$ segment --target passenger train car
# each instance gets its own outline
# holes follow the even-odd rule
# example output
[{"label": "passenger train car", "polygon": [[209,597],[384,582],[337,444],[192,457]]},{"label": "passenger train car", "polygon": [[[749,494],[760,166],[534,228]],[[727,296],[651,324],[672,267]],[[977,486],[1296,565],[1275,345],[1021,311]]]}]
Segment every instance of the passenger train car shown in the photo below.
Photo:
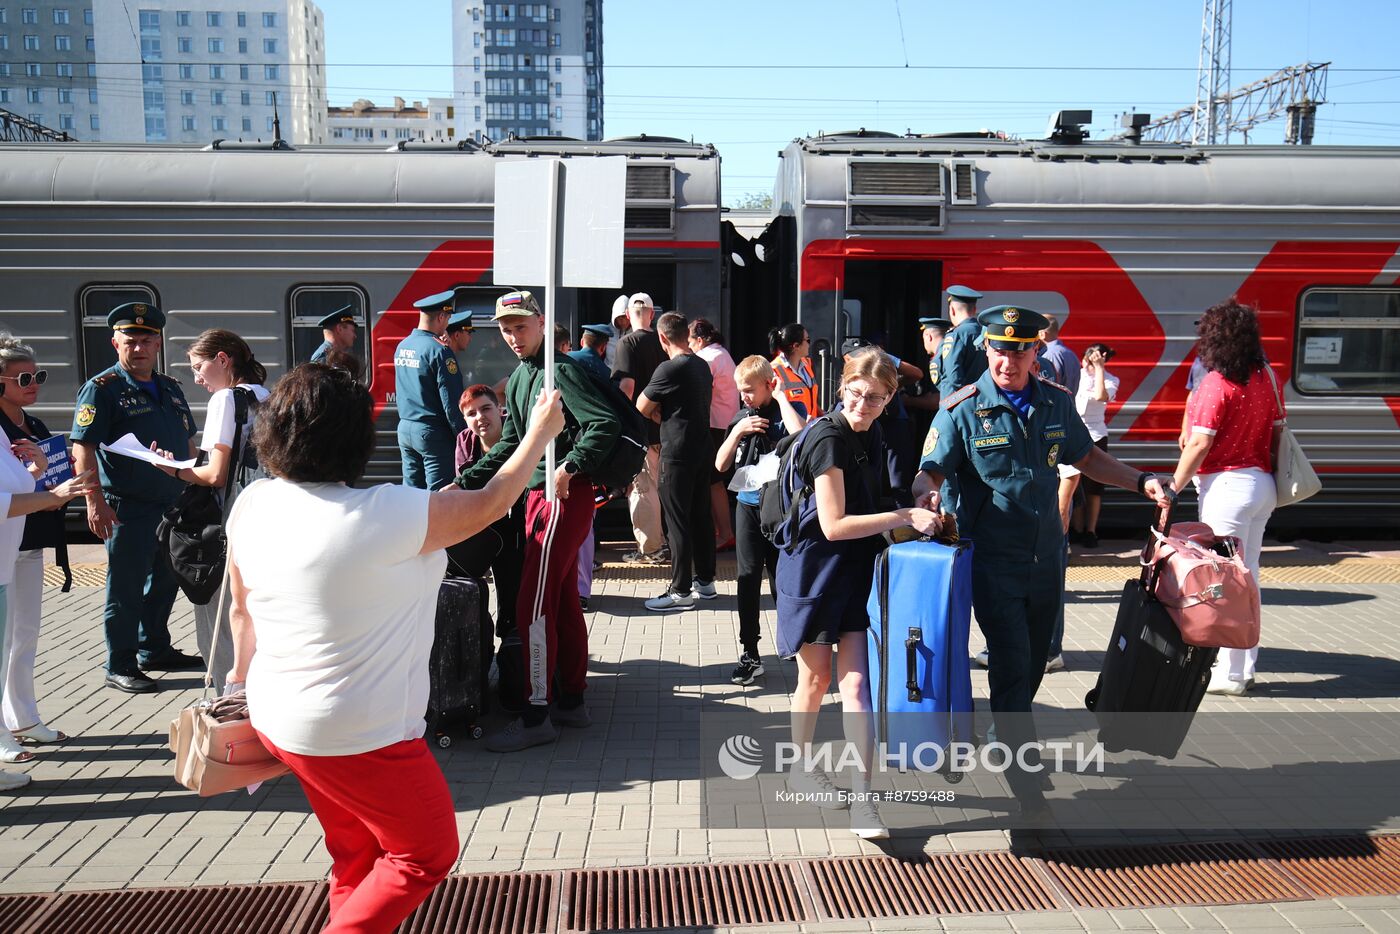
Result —
[{"label": "passenger train car", "polygon": [[[517,284],[495,282],[491,274],[494,167],[505,158],[613,158],[627,160],[625,289],[650,293],[658,307],[692,309],[722,320],[720,237],[720,160],[713,147],[672,139],[643,137],[596,143],[543,139],[460,147],[410,144],[387,151],[312,149],[35,144],[0,145],[0,327],[31,341],[50,376],[34,412],[58,432],[71,426],[73,401],[82,382],[115,362],[105,315],[127,301],[151,301],[168,313],[163,369],[181,380],[197,415],[209,397],[191,380],[184,346],[206,327],[229,327],[247,339],[273,380],[308,357],[321,340],[318,319],[350,304],[362,324],[359,355],[369,363],[366,379],[379,409],[379,442],[367,476],[372,480],[398,479],[399,459],[395,438],[393,351],[418,320],[412,301],[449,288],[458,291],[457,306],[474,310],[478,325],[489,324],[496,296]],[[461,362],[465,381],[495,383],[516,363],[492,326],[479,331]],[[576,337],[581,324],[608,321],[617,290],[561,289],[557,318]]]},{"label": "passenger train car", "polygon": [[732,310],[736,322],[764,307],[791,309],[808,326],[828,385],[840,367],[827,350],[851,335],[885,334],[892,353],[923,361],[914,319],[940,311],[942,289],[957,282],[986,294],[982,307],[1007,302],[1059,314],[1064,342],[1079,354],[1093,341],[1105,341],[1118,352],[1109,367],[1123,382],[1108,412],[1112,451],[1132,464],[1165,468],[1175,465],[1187,375],[1194,359],[1194,322],[1205,308],[1232,295],[1259,307],[1266,354],[1285,389],[1291,424],[1326,484],[1324,493],[1277,516],[1276,525],[1400,525],[1400,150],[1379,148],[1237,146],[1195,147],[1170,144],[1021,142],[982,137],[921,137],[862,132],[799,139],[784,149],[775,187],[774,219],[754,244],[763,261],[745,265],[750,297],[734,294]]}]

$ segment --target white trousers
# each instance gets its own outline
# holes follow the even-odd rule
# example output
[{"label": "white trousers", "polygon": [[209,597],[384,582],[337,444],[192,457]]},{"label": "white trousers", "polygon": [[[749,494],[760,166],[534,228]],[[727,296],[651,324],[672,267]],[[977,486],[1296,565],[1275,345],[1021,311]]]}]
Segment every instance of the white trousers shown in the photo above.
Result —
[{"label": "white trousers", "polygon": [[658,488],[660,453],[660,445],[650,445],[647,450],[644,467],[634,481],[628,495],[629,511],[639,551],[643,554],[652,554],[666,544],[662,529],[662,522]]},{"label": "white trousers", "polygon": [[[1199,502],[1200,520],[1210,526],[1216,535],[1237,537],[1243,543],[1245,563],[1252,575],[1257,589],[1259,585],[1260,559],[1265,526],[1277,503],[1275,482],[1271,474],[1257,468],[1224,471],[1201,476]],[[1254,678],[1258,651],[1258,645],[1249,649],[1221,649],[1212,672],[1212,681],[1247,681]]]},{"label": "white trousers", "polygon": [[8,590],[8,608],[4,639],[3,670],[3,721],[6,728],[11,730],[27,728],[41,722],[35,695],[34,673],[42,616],[44,549],[19,551],[16,562],[13,581]]}]

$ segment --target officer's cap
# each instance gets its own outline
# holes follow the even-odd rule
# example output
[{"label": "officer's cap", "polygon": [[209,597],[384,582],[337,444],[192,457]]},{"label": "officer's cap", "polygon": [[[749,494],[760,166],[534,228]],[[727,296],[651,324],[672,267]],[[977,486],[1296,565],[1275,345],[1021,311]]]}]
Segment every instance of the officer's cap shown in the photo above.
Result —
[{"label": "officer's cap", "polygon": [[608,339],[612,339],[613,333],[611,325],[607,324],[586,324],[582,326],[582,330],[593,333]]},{"label": "officer's cap", "polygon": [[949,299],[956,299],[965,302],[974,303],[984,297],[982,294],[970,288],[960,285],[951,285],[946,289],[945,293]]},{"label": "officer's cap", "polygon": [[446,329],[449,333],[459,330],[474,331],[473,315],[469,309],[455,314],[449,318]]},{"label": "officer's cap", "polygon": [[497,298],[493,320],[497,320],[507,317],[537,315],[542,313],[538,303],[531,292],[524,290],[517,290],[505,294]]},{"label": "officer's cap", "polygon": [[1039,339],[1039,332],[1048,326],[1048,320],[1038,312],[1010,305],[999,305],[984,310],[977,315],[977,322],[982,326],[985,343],[998,350],[1023,350],[1033,347]]},{"label": "officer's cap", "polygon": [[423,312],[429,314],[452,310],[455,297],[455,291],[449,290],[431,295],[414,302],[413,306]]},{"label": "officer's cap", "polygon": [[347,305],[325,316],[318,321],[318,326],[324,329],[333,327],[339,324],[347,322],[351,323],[355,323],[355,316],[353,312],[353,304],[347,304]]},{"label": "officer's cap", "polygon": [[952,329],[952,324],[948,319],[939,317],[920,317],[918,320],[920,330],[932,329],[937,329],[947,331]]},{"label": "officer's cap", "polygon": [[864,348],[873,346],[871,341],[863,337],[857,336],[845,338],[842,344],[841,349],[842,357],[847,356]]},{"label": "officer's cap", "polygon": [[166,317],[156,306],[141,302],[133,302],[118,306],[109,313],[107,320],[108,326],[115,331],[127,331],[159,333],[166,322]]}]

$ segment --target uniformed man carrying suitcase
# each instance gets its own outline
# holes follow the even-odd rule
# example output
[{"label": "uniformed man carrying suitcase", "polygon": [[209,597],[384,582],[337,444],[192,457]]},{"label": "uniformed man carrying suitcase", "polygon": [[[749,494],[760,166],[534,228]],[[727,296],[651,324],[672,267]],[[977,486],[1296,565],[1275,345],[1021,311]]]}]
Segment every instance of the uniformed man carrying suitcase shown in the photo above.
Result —
[{"label": "uniformed man carrying suitcase", "polygon": [[[1047,653],[1063,590],[1065,549],[1057,502],[1058,463],[1069,463],[1098,481],[1137,491],[1162,506],[1172,501],[1168,488],[1151,473],[1136,471],[1094,446],[1070,396],[1061,389],[1030,374],[1043,317],[1032,310],[996,305],[977,316],[985,346],[986,371],[974,382],[945,398],[924,443],[920,472],[913,487],[919,505],[931,509],[938,502],[934,493],[946,477],[956,476],[959,492],[956,514],[961,535],[974,541],[973,608],[988,645],[990,702],[998,740],[1016,751],[1037,738],[1028,713],[1045,669]],[[1046,806],[1038,777],[1013,767],[1007,776],[1026,816],[1038,817]],[[1039,757],[1032,751],[1023,760],[1032,773]]]}]

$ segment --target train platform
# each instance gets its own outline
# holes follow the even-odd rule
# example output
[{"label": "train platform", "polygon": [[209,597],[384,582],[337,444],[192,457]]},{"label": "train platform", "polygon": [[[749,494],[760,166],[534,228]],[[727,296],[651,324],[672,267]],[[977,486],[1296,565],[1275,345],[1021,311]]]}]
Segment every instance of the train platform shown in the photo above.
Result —
[{"label": "train platform", "polygon": [[[641,603],[664,586],[664,569],[624,566],[620,546],[604,549],[589,618],[591,729],[567,732],[557,744],[512,755],[493,755],[464,737],[437,753],[455,796],[462,850],[455,872],[403,931],[793,930],[1167,930],[1208,929],[1400,931],[1400,812],[1379,808],[1341,835],[1305,828],[1219,835],[1176,829],[1046,833],[1036,849],[1019,848],[992,806],[968,805],[943,825],[891,820],[893,839],[878,844],[857,840],[838,811],[803,826],[719,826],[705,805],[709,776],[696,749],[702,716],[785,716],[796,667],[766,656],[767,674],[746,688],[727,681],[737,655],[732,557],[720,564],[719,599],[682,613],[648,613]],[[75,586],[66,594],[47,586],[37,678],[45,720],[75,736],[25,765],[33,784],[0,797],[0,931],[315,931],[324,920],[324,880],[329,864],[316,821],[294,780],[282,778],[255,791],[202,799],[172,781],[165,735],[172,716],[200,695],[196,674],[166,675],[157,695],[126,695],[102,687],[102,550],[74,548]],[[1400,705],[1400,542],[1266,543],[1263,578],[1264,636],[1258,685],[1244,698],[1207,697],[1201,712],[1395,718]],[[1123,541],[1074,556],[1066,612],[1065,670],[1048,675],[1036,700],[1045,712],[1079,711],[1096,678],[1122,582],[1135,573],[1136,550]],[[171,620],[177,646],[193,649],[193,610],[181,599]],[[986,698],[986,671],[974,668],[974,697]],[[765,611],[764,648],[772,647],[772,608]]]}]

